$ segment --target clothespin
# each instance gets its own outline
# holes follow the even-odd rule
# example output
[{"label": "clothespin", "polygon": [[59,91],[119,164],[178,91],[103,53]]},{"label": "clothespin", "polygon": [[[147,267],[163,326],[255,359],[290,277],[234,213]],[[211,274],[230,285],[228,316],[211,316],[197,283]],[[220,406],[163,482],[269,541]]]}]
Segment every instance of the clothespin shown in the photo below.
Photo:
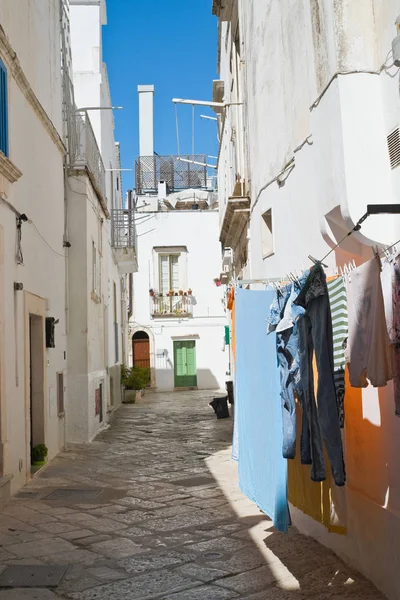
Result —
[{"label": "clothespin", "polygon": [[323,263],[319,260],[316,259],[310,255],[308,257],[314,264],[315,265],[320,264],[325,268],[326,268],[328,267],[329,266]]},{"label": "clothespin", "polygon": [[344,275],[344,273],[342,267],[342,266],[339,267],[340,273],[340,274],[343,278]]},{"label": "clothespin", "polygon": [[357,268],[356,264],[354,259],[353,258],[352,263],[353,269],[356,270]]},{"label": "clothespin", "polygon": [[379,256],[378,246],[373,245],[372,247],[371,247],[375,258],[378,258]]}]

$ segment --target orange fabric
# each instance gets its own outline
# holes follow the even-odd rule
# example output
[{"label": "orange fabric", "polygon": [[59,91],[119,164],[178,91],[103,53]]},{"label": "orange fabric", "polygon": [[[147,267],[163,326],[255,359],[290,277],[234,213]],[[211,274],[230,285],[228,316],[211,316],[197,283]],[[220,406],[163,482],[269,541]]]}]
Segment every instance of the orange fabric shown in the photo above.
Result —
[{"label": "orange fabric", "polygon": [[235,328],[235,297],[234,288],[232,287],[228,298],[228,302],[227,307],[231,312],[231,346],[232,352],[233,366],[235,366],[236,358],[236,351]]},{"label": "orange fabric", "polygon": [[[327,478],[325,482],[319,483],[310,480],[311,466],[301,464],[300,458],[299,443],[301,436],[301,409],[298,403],[296,407],[297,421],[297,433],[298,447],[295,460],[288,460],[288,497],[291,504],[309,516],[314,520],[324,525],[331,533],[346,535],[347,531],[344,525],[346,521],[343,504],[344,488],[338,488],[333,484],[328,458],[324,449]],[[318,375],[315,357],[314,355],[313,362],[315,394],[317,394],[318,380]],[[348,383],[346,383],[346,399],[347,395]]]}]

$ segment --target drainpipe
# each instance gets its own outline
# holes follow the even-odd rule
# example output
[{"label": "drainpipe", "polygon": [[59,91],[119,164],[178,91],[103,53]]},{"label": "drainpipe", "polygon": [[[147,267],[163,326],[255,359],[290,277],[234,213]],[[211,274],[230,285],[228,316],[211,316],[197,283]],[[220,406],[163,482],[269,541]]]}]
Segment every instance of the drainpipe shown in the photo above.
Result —
[{"label": "drainpipe", "polygon": [[[128,321],[128,325],[129,327],[129,322],[133,314],[133,273],[129,273],[128,289],[129,297],[129,302]],[[128,190],[127,197],[128,206],[128,210],[131,211],[133,210],[133,194],[132,190]]]}]

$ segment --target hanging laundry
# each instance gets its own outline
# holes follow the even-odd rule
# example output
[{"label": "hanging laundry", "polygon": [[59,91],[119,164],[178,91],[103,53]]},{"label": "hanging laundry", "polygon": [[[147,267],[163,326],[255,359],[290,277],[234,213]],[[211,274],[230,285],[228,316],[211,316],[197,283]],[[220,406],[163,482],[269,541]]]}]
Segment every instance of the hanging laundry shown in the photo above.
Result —
[{"label": "hanging laundry", "polygon": [[239,481],[242,491],[265,513],[272,519],[276,528],[284,532],[288,531],[289,515],[287,496],[287,462],[282,456],[282,414],[279,404],[276,400],[279,395],[279,373],[276,356],[276,346],[274,336],[267,336],[264,325],[274,296],[274,291],[254,291],[237,289],[235,301],[236,307],[236,388],[235,405],[239,439]]},{"label": "hanging laundry", "polygon": [[352,387],[368,387],[368,379],[374,387],[384,387],[394,376],[394,356],[387,330],[381,279],[381,263],[378,256],[365,263],[346,276],[346,281],[348,304],[348,341],[346,351],[346,359],[349,365],[350,382]]},{"label": "hanging laundry", "polygon": [[332,319],[333,343],[334,373],[340,428],[344,426],[345,371],[346,364],[345,353],[345,345],[348,335],[348,322],[347,305],[346,286],[343,277],[339,277],[332,280],[327,283]]},{"label": "hanging laundry", "polygon": [[393,346],[394,354],[394,386],[395,414],[400,417],[400,254],[383,261],[381,279],[384,298],[386,321],[387,329],[390,341]]},{"label": "hanging laundry", "polygon": [[277,357],[280,373],[282,415],[283,437],[283,444],[282,453],[284,458],[294,459],[296,454],[296,411],[295,394],[299,397],[301,393],[298,383],[300,378],[299,367],[298,319],[304,314],[304,309],[293,304],[306,280],[309,273],[305,273],[300,280],[276,291],[268,319],[268,332],[276,331],[276,339]]},{"label": "hanging laundry", "polygon": [[[228,299],[227,307],[231,312],[231,328],[232,368],[234,379],[234,391],[237,387],[236,376],[236,313],[235,292],[235,288],[232,286]],[[237,405],[237,400],[236,398],[233,406],[234,418],[232,449],[232,453],[231,455],[233,460],[238,461],[239,453],[238,430]]]},{"label": "hanging laundry", "polygon": [[[313,481],[324,481],[326,477],[322,440],[323,439],[331,465],[333,477],[336,485],[343,486],[346,480],[342,443],[337,405],[334,373],[332,319],[325,273],[321,264],[317,263],[311,270],[306,282],[294,304],[305,308],[305,314],[299,321],[300,383],[303,402],[303,410],[301,448],[301,459],[303,464],[312,464],[311,477]],[[318,374],[317,403],[315,399],[312,362],[314,350]]]}]

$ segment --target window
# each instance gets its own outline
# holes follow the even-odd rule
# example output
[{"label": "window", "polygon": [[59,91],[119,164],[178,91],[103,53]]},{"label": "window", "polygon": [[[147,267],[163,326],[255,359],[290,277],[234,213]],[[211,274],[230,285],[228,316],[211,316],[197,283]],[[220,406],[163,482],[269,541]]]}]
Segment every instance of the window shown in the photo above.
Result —
[{"label": "window", "polygon": [[65,410],[64,403],[64,374],[62,373],[57,373],[57,400],[58,412],[58,416],[63,416]]},{"label": "window", "polygon": [[0,59],[0,151],[7,157],[9,156],[8,139],[8,95],[7,72],[6,68],[3,62]]},{"label": "window", "polygon": [[179,291],[179,255],[159,255],[159,262],[160,290],[161,294],[165,294],[171,290]]},{"label": "window", "polygon": [[92,290],[96,295],[97,293],[98,284],[97,279],[97,251],[96,246],[94,241],[92,241]]},{"label": "window", "polygon": [[263,213],[262,218],[262,239],[261,237],[262,244],[262,248],[263,258],[266,258],[270,256],[274,253],[273,234],[272,208]]}]

